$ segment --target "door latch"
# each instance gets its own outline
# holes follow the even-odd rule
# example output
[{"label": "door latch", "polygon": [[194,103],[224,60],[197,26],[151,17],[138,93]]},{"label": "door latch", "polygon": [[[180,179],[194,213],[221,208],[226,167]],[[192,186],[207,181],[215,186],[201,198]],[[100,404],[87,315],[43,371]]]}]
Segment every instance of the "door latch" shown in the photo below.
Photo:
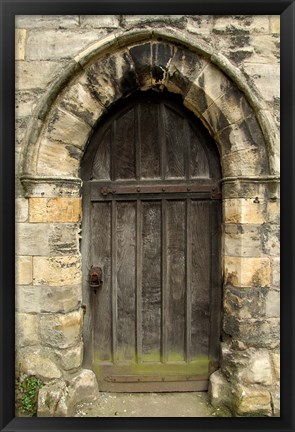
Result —
[{"label": "door latch", "polygon": [[89,271],[89,280],[88,278],[89,287],[94,290],[94,291],[96,295],[96,290],[101,287],[103,283],[102,278],[102,270],[100,267],[96,267],[92,266],[91,267]]}]

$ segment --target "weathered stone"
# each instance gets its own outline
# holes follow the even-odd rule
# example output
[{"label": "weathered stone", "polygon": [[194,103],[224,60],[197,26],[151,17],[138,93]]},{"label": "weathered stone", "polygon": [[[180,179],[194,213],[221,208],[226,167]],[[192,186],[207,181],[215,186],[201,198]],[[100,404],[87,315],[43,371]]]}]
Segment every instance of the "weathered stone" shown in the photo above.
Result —
[{"label": "weathered stone", "polygon": [[47,88],[50,83],[60,74],[64,66],[62,61],[41,61],[43,62],[35,61],[18,61],[16,65],[15,71],[16,75],[15,77],[16,87],[19,90],[42,89]]},{"label": "weathered stone", "polygon": [[26,355],[20,362],[18,366],[18,370],[22,373],[35,376],[40,379],[44,382],[55,379],[58,379],[62,377],[62,373],[53,361],[43,355],[39,350],[35,350],[34,352],[28,353]]},{"label": "weathered stone", "polygon": [[[40,149],[40,154],[38,160],[38,164],[37,171],[38,175],[57,176],[62,176],[77,177],[78,170],[80,165],[80,161],[83,154],[81,150],[75,146],[69,144],[65,144],[58,141],[53,142],[43,137]],[[58,153],[58,159],[56,156]]]},{"label": "weathered stone", "polygon": [[16,296],[15,300],[16,304],[16,311],[20,312],[29,313],[36,313],[40,312],[40,292],[39,287],[31,286],[27,285],[23,286],[19,285],[16,285],[16,290],[15,288]]},{"label": "weathered stone", "polygon": [[231,223],[254,224],[261,224],[265,222],[265,202],[258,196],[259,202],[254,202],[255,196],[254,199],[243,199],[245,198],[237,199],[225,199],[223,203],[224,217],[225,223]]},{"label": "weathered stone", "polygon": [[44,92],[44,91],[40,90],[38,91],[24,91],[16,92],[15,99],[15,113],[16,117],[22,117],[31,116],[35,107],[37,103],[40,99]]},{"label": "weathered stone", "polygon": [[30,256],[18,256],[16,260],[16,284],[21,285],[28,285],[32,283],[33,274],[32,267],[32,257]]},{"label": "weathered stone", "polygon": [[47,384],[39,390],[38,397],[38,404],[37,417],[64,417],[68,416],[68,389],[64,380],[58,380]]},{"label": "weathered stone", "polygon": [[249,42],[253,50],[253,55],[247,58],[246,63],[248,64],[252,63],[267,64],[276,64],[280,56],[280,41],[272,37],[272,35],[259,35],[250,37]]},{"label": "weathered stone", "polygon": [[278,256],[280,253],[280,229],[278,225],[274,224],[263,224],[261,229],[262,229],[263,250],[266,255],[273,256]]},{"label": "weathered stone", "polygon": [[195,54],[188,50],[179,47],[175,48],[175,53],[169,65],[167,81],[166,86],[169,92],[178,93],[186,95],[190,87],[196,78],[207,63],[202,57]]},{"label": "weathered stone", "polygon": [[[229,177],[247,176],[258,176],[267,174],[267,169],[266,164],[267,160],[265,157],[265,148],[255,148],[251,147],[253,148],[249,148],[236,151],[223,155],[222,159],[223,171],[225,175]],[[220,148],[222,148],[223,143],[218,136],[219,144]]]},{"label": "weathered stone", "polygon": [[275,288],[280,288],[280,258],[278,258],[272,257],[271,261],[272,275],[272,287]]},{"label": "weathered stone", "polygon": [[239,377],[241,381],[247,383],[251,384],[272,385],[273,381],[271,366],[268,352],[255,352],[251,357],[249,362],[243,370],[239,371]]},{"label": "weathered stone", "polygon": [[70,30],[49,30],[46,29],[38,31],[31,31],[27,38],[27,44],[26,59],[31,60],[42,60],[63,59],[72,59],[75,55],[100,38],[105,34],[105,30],[88,31],[77,30],[74,32]]},{"label": "weathered stone", "polygon": [[273,416],[276,417],[280,417],[280,394],[279,390],[276,392],[271,392],[271,401],[273,412]]},{"label": "weathered stone", "polygon": [[[75,85],[71,86],[69,90],[64,94],[60,102],[60,106],[92,126],[100,118],[104,111],[103,107],[91,94],[86,87],[79,82],[78,81]],[[82,83],[86,81],[83,75],[84,80],[81,79]],[[79,133],[80,136],[80,130]]]},{"label": "weathered stone", "polygon": [[151,88],[152,84],[151,71],[151,60],[152,56],[151,49],[151,43],[144,43],[146,44],[137,45],[130,48],[129,51],[135,66],[135,70],[138,81],[141,89],[144,90]]},{"label": "weathered stone", "polygon": [[26,35],[27,31],[24,29],[16,29],[15,32],[15,60],[24,60],[25,58],[26,39]]},{"label": "weathered stone", "polygon": [[232,398],[231,385],[222,373],[221,370],[217,370],[217,371],[210,375],[209,382],[208,394],[210,402],[214,407],[218,408],[222,406],[226,406],[226,407],[230,408],[232,403]]},{"label": "weathered stone", "polygon": [[152,69],[151,67],[152,84],[154,87],[163,89],[167,79],[167,71],[170,63],[174,55],[174,46],[170,44],[158,43],[153,43],[152,46]]},{"label": "weathered stone", "polygon": [[225,277],[225,281],[230,285],[237,287],[270,287],[270,262],[269,258],[265,257],[259,257],[254,258],[244,257],[231,257],[225,256],[224,259]]},{"label": "weathered stone", "polygon": [[231,82],[216,66],[209,62],[206,67],[202,71],[192,85],[184,100],[184,105],[190,109],[197,114],[204,113],[213,102],[233,86]]},{"label": "weathered stone", "polygon": [[16,345],[21,347],[37,345],[39,342],[39,316],[37,315],[21,313],[16,313]]},{"label": "weathered stone", "polygon": [[[15,201],[16,213],[16,222],[26,222],[28,219],[28,199],[20,197],[18,199],[17,197]],[[26,254],[25,254],[23,255],[28,255]]]},{"label": "weathered stone", "polygon": [[77,197],[77,198],[81,196],[81,187],[82,181],[78,178],[58,178],[47,179],[41,179],[37,182],[33,179],[26,178],[22,179],[22,184],[25,191],[26,196],[31,197],[37,197],[42,198],[51,197]]},{"label": "weathered stone", "polygon": [[115,28],[119,27],[119,18],[114,15],[81,15],[80,18],[80,24],[82,28],[89,28],[87,27],[96,28]]},{"label": "weathered stone", "polygon": [[204,39],[206,40],[210,40],[211,33],[213,26],[213,16],[211,15],[204,15],[200,16],[196,16],[188,17],[187,22],[187,26],[186,28],[189,33],[196,34],[200,36]]},{"label": "weathered stone", "polygon": [[66,28],[75,28],[79,26],[79,16],[71,15],[17,15],[15,18],[15,24],[17,28],[53,28],[57,29]]},{"label": "weathered stone", "polygon": [[79,249],[78,234],[79,230],[78,226],[74,224],[52,224],[40,223],[36,224],[28,223],[16,224],[16,251],[18,255],[47,256],[52,255],[54,256],[79,254]]},{"label": "weathered stone", "polygon": [[271,355],[276,378],[279,380],[280,378],[280,353],[272,353]]},{"label": "weathered stone", "polygon": [[134,27],[135,26],[142,25],[147,26],[145,25],[150,25],[154,23],[165,23],[165,25],[169,24],[180,25],[180,27],[184,27],[186,21],[186,17],[183,15],[124,15],[124,19],[125,25]]},{"label": "weathered stone", "polygon": [[81,198],[29,198],[29,219],[31,223],[62,222],[67,222],[72,223],[79,222],[81,217]]},{"label": "weathered stone", "polygon": [[81,256],[70,256],[66,257],[60,256],[62,257],[33,257],[33,277],[34,285],[41,285],[60,286],[75,285],[81,282]]},{"label": "weathered stone", "polygon": [[46,135],[48,139],[53,141],[57,140],[66,143],[70,144],[80,149],[84,149],[83,148],[91,129],[90,125],[80,120],[75,116],[59,108],[54,110],[52,114],[48,121],[47,133]]},{"label": "weathered stone", "polygon": [[257,33],[269,33],[269,23],[268,16],[244,16],[234,15],[232,16],[218,16],[215,20],[213,32],[219,34],[246,34],[254,32]]},{"label": "weathered stone", "polygon": [[241,320],[232,316],[224,316],[224,331],[228,334],[235,340],[241,340],[249,347],[266,348],[270,349],[279,347],[280,343],[280,324],[278,318],[270,318],[266,320],[260,319],[245,319]]},{"label": "weathered stone", "polygon": [[229,180],[224,182],[222,192],[225,199],[240,198],[245,198],[252,199],[257,196],[257,197],[267,199],[269,198],[269,192],[266,183],[261,182],[257,182],[249,180],[238,179],[236,180]]},{"label": "weathered stone", "polygon": [[226,286],[224,292],[224,311],[229,315],[234,316],[240,319],[257,318],[265,316],[266,306],[266,299],[269,289],[267,288],[253,288],[243,289],[235,288],[230,286]]},{"label": "weathered stone", "polygon": [[83,345],[84,344],[80,343],[75,347],[62,350],[55,350],[55,353],[58,359],[58,361],[62,369],[68,371],[75,369],[77,369],[82,366],[83,356]]},{"label": "weathered stone", "polygon": [[234,397],[234,401],[237,415],[242,416],[253,416],[257,417],[264,416],[268,416],[272,415],[271,400],[269,391],[260,389],[256,389],[252,387],[248,387],[238,384],[235,390]]},{"label": "weathered stone", "polygon": [[62,313],[66,313],[71,311],[75,309],[80,305],[82,300],[81,285],[72,285],[70,286],[53,286],[55,287],[46,286],[38,287],[40,294],[39,293],[40,301],[40,312]]},{"label": "weathered stone", "polygon": [[278,15],[273,15],[269,17],[270,21],[270,30],[272,33],[279,34],[280,32],[280,16]]},{"label": "weathered stone", "polygon": [[278,198],[277,200],[273,202],[271,201],[268,202],[267,207],[267,219],[269,223],[274,223],[279,225],[280,221],[280,201]]},{"label": "weathered stone", "polygon": [[262,250],[260,229],[260,225],[248,224],[224,224],[224,251],[225,255],[232,256],[244,256],[253,257],[262,255]]},{"label": "weathered stone", "polygon": [[[280,65],[274,64],[261,64],[245,63],[243,67],[245,73],[251,78],[266,101],[272,101],[274,97],[278,98],[280,95],[280,88],[279,84],[280,80]],[[259,71],[259,73],[256,72]]]},{"label": "weathered stone", "polygon": [[76,345],[81,341],[82,321],[82,311],[76,311],[64,315],[60,314],[52,315],[47,314],[41,315],[40,322],[40,331],[42,344],[53,347],[63,349],[72,347]]},{"label": "weathered stone", "polygon": [[82,369],[72,380],[69,389],[69,404],[72,409],[79,403],[82,401],[85,402],[92,402],[96,400],[98,396],[99,392],[98,386],[97,382],[96,377],[93,371],[86,369]]},{"label": "weathered stone", "polygon": [[281,292],[272,290],[267,293],[266,300],[266,316],[271,318],[275,317],[276,318],[280,316],[280,293]]}]

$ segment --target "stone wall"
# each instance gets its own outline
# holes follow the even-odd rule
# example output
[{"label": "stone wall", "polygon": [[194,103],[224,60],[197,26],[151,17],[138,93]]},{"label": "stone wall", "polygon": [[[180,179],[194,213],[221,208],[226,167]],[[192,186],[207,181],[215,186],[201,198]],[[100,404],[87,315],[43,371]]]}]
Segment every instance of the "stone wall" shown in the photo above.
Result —
[{"label": "stone wall", "polygon": [[[182,94],[186,106],[200,118],[215,138],[220,149],[223,172],[223,251],[224,295],[221,369],[212,375],[209,389],[213,405],[224,404],[237,416],[279,415],[279,193],[278,183],[279,147],[278,137],[279,115],[279,16],[167,16],[21,16],[16,18],[16,152],[17,168],[16,227],[17,280],[16,296],[17,328],[17,367],[19,372],[38,376],[48,383],[41,391],[39,415],[70,415],[73,404],[87,396],[93,398],[97,389],[94,375],[81,367],[83,362],[81,264],[81,185],[78,172],[84,147],[95,123],[114,101],[125,95],[120,86],[125,68],[135,71],[137,84],[143,89],[155,86]],[[166,60],[164,79],[156,83],[148,64],[148,79],[129,48],[151,42],[159,44],[162,40],[170,53]],[[51,407],[46,410],[43,402],[48,394],[61,401],[56,411]],[[201,107],[200,89],[205,95],[206,105]],[[226,82],[231,82],[231,91],[224,88]],[[110,58],[114,60],[114,67],[110,69]],[[202,66],[197,70],[196,57]],[[193,62],[188,61],[194,52]]]}]

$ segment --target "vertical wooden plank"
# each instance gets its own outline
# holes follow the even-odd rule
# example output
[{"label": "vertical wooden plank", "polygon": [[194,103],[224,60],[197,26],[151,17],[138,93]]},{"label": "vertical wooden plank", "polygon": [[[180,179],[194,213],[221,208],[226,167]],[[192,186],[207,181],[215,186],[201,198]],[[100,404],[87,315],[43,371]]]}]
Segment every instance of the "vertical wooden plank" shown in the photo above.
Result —
[{"label": "vertical wooden plank", "polygon": [[192,307],[192,339],[191,344],[192,358],[199,356],[208,356],[209,342],[209,303],[210,281],[211,246],[210,235],[209,205],[208,201],[196,201],[192,200],[191,218],[192,232],[192,262],[191,277]]},{"label": "vertical wooden plank", "polygon": [[136,164],[136,179],[140,181],[141,175],[141,156],[142,152],[141,150],[142,146],[141,133],[142,129],[141,122],[141,106],[140,104],[136,104],[135,109],[134,117],[135,116],[134,124],[135,122],[135,144]]},{"label": "vertical wooden plank", "polygon": [[204,135],[198,131],[194,130],[190,127],[189,128],[190,150],[190,169],[192,178],[208,178],[210,177],[208,160],[207,155],[204,149],[206,146]]},{"label": "vertical wooden plank", "polygon": [[98,148],[94,159],[92,173],[92,177],[95,179],[103,179],[110,180],[110,160],[111,138],[111,126],[106,131],[101,139],[97,144]]},{"label": "vertical wooden plank", "polygon": [[190,133],[188,121],[184,118],[183,125],[183,132],[184,148],[184,152],[185,176],[186,180],[189,180],[191,176],[191,158],[190,139]]},{"label": "vertical wooden plank", "polygon": [[144,179],[153,179],[160,178],[160,142],[158,138],[159,130],[158,124],[159,120],[159,104],[155,104],[150,102],[146,102],[139,105],[139,113],[141,152],[141,177]]},{"label": "vertical wooden plank", "polygon": [[164,198],[162,201],[162,243],[161,247],[162,261],[162,303],[161,332],[161,359],[162,363],[166,363],[168,359],[167,332],[167,327],[168,303],[167,294],[168,296],[167,287],[167,251],[167,202]]},{"label": "vertical wooden plank", "polygon": [[142,210],[141,201],[137,199],[136,208],[136,357],[137,363],[141,363],[142,359],[142,213],[141,215]]},{"label": "vertical wooden plank", "polygon": [[110,160],[111,164],[110,168],[111,174],[111,180],[116,180],[116,174],[117,170],[116,165],[116,147],[115,143],[116,131],[116,121],[113,121],[112,125],[111,126],[111,155]]},{"label": "vertical wooden plank", "polygon": [[165,107],[163,103],[161,103],[159,108],[158,115],[158,125],[159,123],[158,132],[158,141],[160,146],[161,152],[161,178],[162,180],[166,179],[167,171],[167,152],[166,131],[165,111]]},{"label": "vertical wooden plank", "polygon": [[114,140],[115,148],[115,152],[113,155],[115,162],[116,170],[114,179],[136,179],[135,167],[136,163],[135,157],[134,126],[134,108],[132,108],[119,118],[115,121],[116,125],[115,135]]},{"label": "vertical wooden plank", "polygon": [[136,264],[135,256],[136,238],[135,240],[136,228],[136,221],[135,217],[136,209],[136,202],[132,201],[117,202],[116,253],[117,251],[117,298],[118,320],[117,326],[118,348],[118,362],[135,360],[135,273],[134,269]]},{"label": "vertical wooden plank", "polygon": [[191,249],[192,251],[192,242],[191,219],[191,199],[187,199],[186,202],[186,361],[189,362],[191,361],[191,343],[192,321],[192,314],[191,307],[192,303],[191,294],[191,274],[192,254]]},{"label": "vertical wooden plank", "polygon": [[112,315],[111,313],[112,319],[112,358],[114,363],[116,363],[118,358],[117,341],[117,262],[116,239],[116,215],[117,211],[116,206],[116,202],[114,199],[111,203],[111,265],[112,273],[111,277],[112,287]]},{"label": "vertical wooden plank", "polygon": [[171,109],[164,105],[163,113],[164,117],[164,133],[166,141],[167,151],[167,179],[178,178],[185,178],[184,159],[184,148],[183,125],[183,118],[177,114]]},{"label": "vertical wooden plank", "polygon": [[222,301],[221,296],[221,288],[222,284],[221,277],[221,201],[213,201],[210,203],[211,221],[211,274],[210,299],[210,349],[209,353],[212,360],[217,361],[219,357],[220,334],[221,330],[221,305]]},{"label": "vertical wooden plank", "polygon": [[166,305],[163,305],[164,314],[166,314],[167,361],[185,361],[185,294],[186,290],[185,285],[186,280],[185,249],[186,249],[185,242],[186,238],[185,229],[185,215],[186,211],[185,206],[185,201],[172,201],[167,201],[167,206],[166,210],[167,214],[165,222],[167,235],[167,254],[165,258],[167,261],[167,277],[166,284],[163,286]]},{"label": "vertical wooden plank", "polygon": [[142,358],[143,362],[152,361],[160,361],[161,341],[161,248],[161,203],[157,201],[142,201],[142,249],[143,253],[142,258],[142,346]]},{"label": "vertical wooden plank", "polygon": [[91,249],[91,260],[90,264],[102,268],[102,272],[103,286],[97,290],[96,295],[92,289],[91,297],[93,312],[93,321],[92,323],[94,335],[94,359],[104,361],[111,361],[112,357],[112,349],[111,345],[112,335],[111,306],[111,206],[109,202],[103,203],[91,203],[91,237],[89,246]]}]

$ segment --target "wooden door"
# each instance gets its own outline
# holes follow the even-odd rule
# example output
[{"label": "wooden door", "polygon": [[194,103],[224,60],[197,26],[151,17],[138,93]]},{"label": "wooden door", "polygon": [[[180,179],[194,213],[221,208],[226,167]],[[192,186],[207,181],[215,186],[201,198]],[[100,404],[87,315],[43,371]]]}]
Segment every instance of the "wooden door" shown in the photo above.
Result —
[{"label": "wooden door", "polygon": [[[147,93],[121,105],[95,133],[90,142],[83,161],[83,218],[82,241],[84,300],[87,306],[84,325],[85,365],[92,368],[97,376],[100,389],[106,391],[193,391],[207,389],[209,373],[217,367],[220,324],[220,200],[219,181],[220,173],[217,153],[213,142],[201,124],[170,98]],[[88,273],[91,266],[102,268],[102,285],[95,290],[89,286]]]}]

